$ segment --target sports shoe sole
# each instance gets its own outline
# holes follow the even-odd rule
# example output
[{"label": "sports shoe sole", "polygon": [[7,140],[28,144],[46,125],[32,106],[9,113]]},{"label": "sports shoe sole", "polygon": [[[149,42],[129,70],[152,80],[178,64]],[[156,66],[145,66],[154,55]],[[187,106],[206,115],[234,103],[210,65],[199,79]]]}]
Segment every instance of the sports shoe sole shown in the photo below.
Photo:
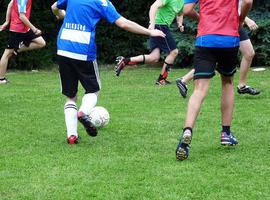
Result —
[{"label": "sports shoe sole", "polygon": [[[117,65],[116,63],[115,70],[116,76],[120,76],[120,74],[122,70],[125,66],[125,64],[123,63],[125,58],[121,56],[119,57],[117,57],[116,60],[118,60]],[[123,64],[124,66],[122,66]]]},{"label": "sports shoe sole", "polygon": [[182,97],[185,98],[186,98],[187,94],[187,89],[185,88],[184,87],[181,82],[180,84],[178,80],[176,80],[176,84]]},{"label": "sports shoe sole", "polygon": [[180,147],[180,149],[179,147],[177,151],[176,152],[176,158],[181,161],[182,161],[188,158],[187,151],[186,153],[185,149]]},{"label": "sports shoe sole", "polygon": [[238,144],[233,144],[230,142],[221,142],[221,145],[226,146],[234,146]]},{"label": "sports shoe sole", "polygon": [[192,137],[191,138],[191,134],[184,134],[182,138],[182,143],[189,145],[190,145]]}]

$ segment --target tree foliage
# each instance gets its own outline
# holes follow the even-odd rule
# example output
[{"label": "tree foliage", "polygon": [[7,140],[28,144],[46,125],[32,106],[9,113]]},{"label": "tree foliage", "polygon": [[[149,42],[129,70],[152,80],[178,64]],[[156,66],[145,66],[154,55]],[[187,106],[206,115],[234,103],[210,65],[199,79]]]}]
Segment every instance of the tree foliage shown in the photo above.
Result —
[{"label": "tree foliage", "polygon": [[[31,18],[31,22],[43,31],[43,36],[47,42],[47,46],[40,50],[23,53],[23,56],[19,56],[10,62],[10,67],[21,69],[48,68],[53,65],[56,55],[56,39],[61,22],[57,21],[51,12],[50,7],[54,1],[52,0],[33,0],[33,4]],[[119,55],[131,56],[148,52],[147,45],[147,37],[133,34],[122,30],[114,25],[111,25],[104,21],[100,22],[97,27],[96,41],[98,49],[98,60],[102,63],[113,63],[116,56]],[[270,2],[267,0],[258,0],[254,2],[254,8],[250,16],[257,21],[260,27],[258,31],[250,34],[252,40],[257,54],[254,61],[256,65],[269,65],[270,63],[269,59],[270,55],[269,49],[270,43],[270,21],[269,14]],[[176,66],[185,66],[192,60],[197,23],[185,18],[185,32],[181,34],[174,23],[171,28],[176,39],[178,48],[179,48],[181,53],[176,62]],[[148,26],[149,19],[148,12],[153,1],[133,0],[112,0],[112,2],[121,15],[146,27]],[[0,0],[0,19],[2,24],[4,22],[6,9],[9,0]],[[0,33],[0,44],[1,51],[2,53],[7,44],[8,38],[8,31],[4,31]]]}]

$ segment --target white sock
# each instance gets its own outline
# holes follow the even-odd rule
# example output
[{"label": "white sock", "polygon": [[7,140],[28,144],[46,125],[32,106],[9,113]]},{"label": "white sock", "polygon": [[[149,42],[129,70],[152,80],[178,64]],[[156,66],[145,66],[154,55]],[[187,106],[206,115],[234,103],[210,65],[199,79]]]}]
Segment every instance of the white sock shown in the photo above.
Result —
[{"label": "white sock", "polygon": [[64,107],[65,120],[67,131],[67,137],[70,137],[72,135],[78,136],[77,131],[77,108],[76,103],[72,101],[67,101]]},{"label": "white sock", "polygon": [[87,93],[89,94],[85,94],[82,99],[82,103],[80,108],[79,111],[82,111],[84,114],[89,115],[91,110],[94,108],[97,102],[97,94],[95,93]]}]

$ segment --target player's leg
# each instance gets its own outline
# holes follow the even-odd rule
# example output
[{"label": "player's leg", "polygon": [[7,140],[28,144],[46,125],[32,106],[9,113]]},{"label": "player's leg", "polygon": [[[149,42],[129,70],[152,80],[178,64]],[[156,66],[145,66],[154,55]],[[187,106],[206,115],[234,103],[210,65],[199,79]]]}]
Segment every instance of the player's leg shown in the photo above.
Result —
[{"label": "player's leg", "polygon": [[222,85],[221,107],[222,121],[221,143],[223,145],[235,145],[238,143],[236,139],[231,132],[230,128],[231,126],[233,113],[234,105],[234,97],[233,78],[231,77],[221,75]]},{"label": "player's leg", "polygon": [[210,83],[210,79],[196,79],[198,80],[194,80],[194,90],[189,100],[186,117],[185,125],[177,147],[176,150],[176,156],[178,160],[183,160],[189,157],[189,150],[192,137],[192,132],[202,104],[208,91],[208,90]]},{"label": "player's leg", "polygon": [[156,84],[159,85],[163,85],[170,84],[169,80],[168,82],[167,80],[168,74],[169,72],[173,66],[173,64],[175,60],[178,55],[179,52],[177,48],[171,51],[170,52],[165,59],[161,72],[161,74],[160,74],[158,79],[157,80]]},{"label": "player's leg", "polygon": [[230,48],[222,49],[217,50],[221,52],[218,53],[218,65],[217,70],[221,75],[222,90],[221,103],[222,128],[221,135],[221,144],[224,145],[235,145],[238,143],[236,139],[231,132],[230,128],[231,128],[232,119],[234,106],[234,97],[233,80],[233,76],[236,71],[236,67],[238,59],[237,58],[238,51],[238,47],[234,48]]},{"label": "player's leg", "polygon": [[7,83],[8,82],[5,77],[5,76],[7,69],[9,59],[14,55],[15,49],[17,49],[18,48],[20,43],[22,40],[21,35],[19,33],[13,32],[9,32],[9,39],[7,47],[4,52],[1,58],[0,65],[0,83],[3,84]]},{"label": "player's leg", "polygon": [[126,65],[131,65],[144,64],[155,63],[159,61],[160,57],[160,50],[157,48],[156,48],[152,50],[150,54],[147,55],[145,54],[132,57],[126,57],[126,58],[122,56],[117,57],[116,60],[115,71],[117,76],[119,76],[121,72],[122,68],[123,70]]},{"label": "player's leg", "polygon": [[194,75],[195,70],[194,69],[190,70],[187,74],[186,73],[183,77],[176,79],[176,84],[182,97],[185,98],[186,98],[188,89],[187,86],[188,82],[192,80]]},{"label": "player's leg", "polygon": [[67,142],[70,144],[74,144],[78,143],[77,121],[77,110],[76,99],[78,84],[78,77],[74,68],[76,64],[73,60],[66,57],[58,56],[58,60],[60,77],[62,90],[62,94],[66,96],[68,98],[67,99],[64,106],[64,110],[65,120],[67,132]]},{"label": "player's leg", "polygon": [[167,81],[168,74],[171,69],[173,66],[175,60],[179,53],[179,51],[177,48],[176,43],[171,33],[169,28],[166,26],[160,25],[156,25],[156,27],[163,31],[166,35],[166,37],[164,38],[158,38],[154,40],[152,40],[156,42],[154,44],[162,51],[168,54],[166,58],[165,59],[161,72],[156,82],[157,85],[165,85],[170,83],[171,82]]},{"label": "player's leg", "polygon": [[100,90],[101,86],[101,85],[98,66],[96,61],[80,61],[80,63],[77,68],[77,72],[79,76],[79,79],[82,85],[85,90],[85,93],[82,99],[81,107],[80,108],[78,114],[78,118],[90,136],[95,137],[97,134],[97,130],[93,125],[90,120],[89,116],[90,112],[95,106],[97,102],[98,98],[98,94]]},{"label": "player's leg", "polygon": [[249,38],[240,42],[240,51],[242,55],[242,57],[240,65],[240,72],[239,83],[237,89],[237,90],[239,94],[244,94],[257,95],[261,92],[260,91],[254,88],[247,85],[246,86],[247,80],[247,76],[255,54],[253,46]]},{"label": "player's leg", "polygon": [[5,76],[7,69],[9,59],[12,57],[14,50],[15,49],[5,49],[5,50],[1,58],[0,63],[0,84],[4,84],[8,83],[7,78],[6,80]]},{"label": "player's leg", "polygon": [[192,137],[192,131],[199,113],[200,109],[205,97],[207,94],[210,83],[211,78],[215,75],[216,60],[211,49],[212,48],[196,47],[194,65],[195,72],[194,73],[194,90],[189,100],[184,128],[180,137],[179,142],[176,149],[176,157],[178,160],[182,160],[186,159],[189,155],[189,150]]},{"label": "player's leg", "polygon": [[20,53],[26,51],[28,51],[36,49],[42,48],[46,46],[46,43],[44,39],[42,39],[44,38],[40,36],[32,40],[30,41],[32,42],[27,43],[17,50],[19,54]]}]

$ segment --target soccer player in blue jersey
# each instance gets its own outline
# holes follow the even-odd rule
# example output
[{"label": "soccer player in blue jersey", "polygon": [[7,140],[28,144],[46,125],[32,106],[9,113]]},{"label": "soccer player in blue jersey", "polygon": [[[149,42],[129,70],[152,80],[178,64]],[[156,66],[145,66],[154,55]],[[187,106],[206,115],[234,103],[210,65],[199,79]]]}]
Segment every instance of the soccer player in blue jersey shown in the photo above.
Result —
[{"label": "soccer player in blue jersey", "polygon": [[[59,0],[52,5],[52,10],[58,19],[65,19],[59,33],[57,43],[57,50],[59,69],[62,87],[62,92],[67,98],[64,108],[66,126],[67,130],[67,142],[70,144],[74,144],[78,143],[77,123],[77,118],[83,125],[89,135],[93,137],[97,135],[97,130],[91,123],[89,117],[90,110],[97,104],[98,93],[101,89],[98,66],[96,60],[96,54],[95,33],[96,25],[102,18],[111,23],[114,23],[121,28],[134,33],[142,34],[157,37],[165,37],[165,34],[161,31],[155,29],[151,30],[145,28],[136,23],[129,20],[121,16],[110,1],[106,0]],[[76,99],[79,80],[85,90],[85,95],[83,96],[81,105],[78,112],[77,111]]]},{"label": "soccer player in blue jersey", "polygon": [[236,70],[237,55],[240,41],[239,36],[239,28],[243,24],[244,20],[252,5],[252,0],[243,0],[240,17],[238,13],[238,0],[185,0],[186,6],[185,4],[184,13],[193,14],[195,3],[199,2],[200,8],[200,14],[199,19],[198,32],[195,46],[196,46],[194,66],[194,90],[189,100],[185,123],[179,142],[176,149],[176,158],[179,160],[184,160],[188,158],[191,141],[193,133],[193,129],[202,104],[210,86],[210,80],[215,74],[216,69],[221,75],[222,90],[221,105],[222,129],[221,134],[221,145],[236,145],[238,142],[231,132],[230,128],[232,120],[234,102],[233,79],[233,75]]}]

